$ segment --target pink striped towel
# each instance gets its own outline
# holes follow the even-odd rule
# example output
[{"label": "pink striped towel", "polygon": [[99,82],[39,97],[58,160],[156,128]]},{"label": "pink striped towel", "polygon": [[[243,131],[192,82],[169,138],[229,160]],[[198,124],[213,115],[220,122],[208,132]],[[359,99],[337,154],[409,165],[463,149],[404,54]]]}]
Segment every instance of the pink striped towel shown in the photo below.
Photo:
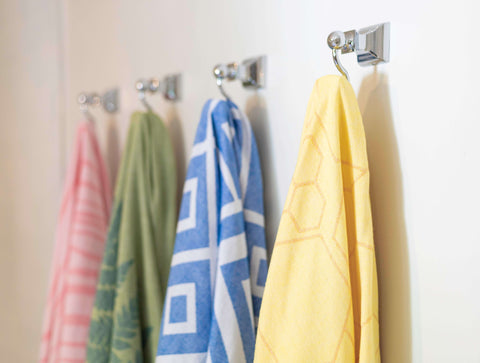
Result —
[{"label": "pink striped towel", "polygon": [[104,250],[110,212],[112,195],[105,165],[101,155],[93,123],[85,122],[78,126],[74,151],[68,172],[58,222],[55,249],[47,304],[45,313],[40,358],[40,362],[84,362],[86,357],[86,347],[90,318],[95,296],[96,286]]}]

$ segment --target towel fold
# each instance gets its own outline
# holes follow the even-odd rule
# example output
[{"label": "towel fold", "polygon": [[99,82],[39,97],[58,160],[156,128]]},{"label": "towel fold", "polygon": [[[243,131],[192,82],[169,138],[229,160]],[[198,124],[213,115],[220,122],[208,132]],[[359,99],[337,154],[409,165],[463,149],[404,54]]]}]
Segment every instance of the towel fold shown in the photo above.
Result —
[{"label": "towel fold", "polygon": [[256,326],[267,272],[263,207],[263,194],[260,165],[255,139],[248,118],[230,101],[209,100],[204,106],[189,165],[177,229],[177,234],[159,340],[157,362],[253,362]]},{"label": "towel fold", "polygon": [[365,138],[361,116],[353,89],[343,76],[327,76],[318,80],[311,95],[304,124],[298,161],[281,220],[270,266],[260,318],[255,357],[255,362],[358,362],[363,363],[380,362],[377,281],[369,191],[369,176]]},{"label": "towel fold", "polygon": [[141,113],[137,112],[133,114],[115,192],[114,206],[92,317],[88,344],[87,361],[92,363],[113,362],[154,362],[164,296],[167,283],[175,233],[176,209],[175,203],[176,187],[176,172],[173,152],[168,132],[162,121],[153,112]]},{"label": "towel fold", "polygon": [[101,155],[93,124],[88,121],[79,125],[77,130],[73,156],[69,165],[57,226],[56,241],[47,303],[44,320],[40,358],[40,362],[80,362],[85,360],[88,329],[105,242],[111,204],[111,190],[105,165]]}]

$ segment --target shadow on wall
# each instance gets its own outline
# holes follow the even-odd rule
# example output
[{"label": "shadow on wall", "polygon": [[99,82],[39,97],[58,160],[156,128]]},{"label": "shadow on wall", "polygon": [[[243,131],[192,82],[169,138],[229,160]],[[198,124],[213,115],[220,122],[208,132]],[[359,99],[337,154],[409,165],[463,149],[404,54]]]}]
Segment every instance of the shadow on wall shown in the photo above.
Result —
[{"label": "shadow on wall", "polygon": [[412,363],[412,346],[410,292],[409,261],[403,203],[403,190],[397,139],[394,131],[389,92],[388,76],[375,72],[363,79],[358,95],[359,106],[363,117],[366,136],[371,179],[371,196],[374,232],[379,284],[380,338],[382,361],[393,363]]},{"label": "shadow on wall", "polygon": [[272,133],[265,101],[263,97],[256,94],[247,100],[245,108],[245,112],[251,123],[252,127],[257,143],[262,171],[263,184],[264,188],[265,218],[265,227],[267,246],[267,253],[270,258],[272,252],[277,230],[279,224],[281,213],[281,207],[278,202],[278,188],[275,174],[273,159],[273,147],[271,137]]},{"label": "shadow on wall", "polygon": [[114,192],[116,183],[116,179],[120,162],[121,153],[120,148],[120,142],[118,128],[118,120],[113,116],[107,120],[106,129],[106,152],[105,159],[106,163],[109,173],[110,183],[112,187],[112,191]]},{"label": "shadow on wall", "polygon": [[183,130],[178,111],[175,104],[170,103],[165,115],[165,121],[168,127],[173,145],[174,154],[175,154],[177,177],[177,216],[180,209],[180,205],[183,194],[183,185],[186,175],[186,169],[185,150]]}]

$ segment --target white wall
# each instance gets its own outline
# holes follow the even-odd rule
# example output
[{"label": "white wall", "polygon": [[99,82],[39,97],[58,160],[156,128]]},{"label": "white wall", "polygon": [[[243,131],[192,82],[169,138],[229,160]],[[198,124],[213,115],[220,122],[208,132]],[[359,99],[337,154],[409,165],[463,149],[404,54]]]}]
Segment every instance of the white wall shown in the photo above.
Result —
[{"label": "white wall", "polygon": [[[263,0],[225,1],[215,0],[193,1],[126,0],[76,1],[63,0],[65,101],[66,114],[64,152],[70,152],[75,124],[81,116],[75,103],[79,91],[100,91],[116,85],[121,88],[121,111],[113,120],[100,111],[96,112],[103,148],[114,176],[122,142],[131,112],[140,107],[133,85],[138,77],[162,76],[174,72],[183,73],[184,99],[174,106],[154,96],[149,100],[172,127],[182,179],[202,106],[207,98],[219,97],[211,71],[215,64],[262,54],[268,55],[267,88],[257,93],[243,89],[237,82],[225,86],[236,102],[250,116],[259,145],[264,172],[268,239],[271,247],[296,160],[305,110],[314,81],[322,75],[336,73],[326,42],[327,35],[334,30],[348,30],[386,21],[392,22],[391,63],[376,68],[360,68],[351,54],[341,58],[349,71],[364,116],[371,172],[373,209],[380,289],[381,350],[384,362],[478,362],[480,358],[477,327],[480,323],[479,267],[480,240],[477,228],[480,212],[476,206],[480,202],[478,161],[480,125],[476,106],[480,77],[474,66],[480,51],[474,44],[478,6],[474,0],[459,0],[454,3],[430,0],[379,1],[283,1]],[[25,94],[9,107],[23,123],[7,126],[16,132],[18,145],[7,147],[25,155],[12,160],[29,160],[22,170],[8,178],[19,199],[9,199],[9,208],[24,208],[14,216],[27,215],[26,223],[35,219],[36,211],[26,211],[33,192],[24,176],[38,180],[35,188],[37,197],[53,199],[59,192],[46,182],[55,175],[53,145],[33,148],[47,133],[43,119],[54,113],[47,107],[35,118],[33,110],[18,109],[26,98]],[[36,261],[33,255],[42,246],[40,265],[51,252],[51,216],[44,213],[41,234],[32,235],[13,226],[8,229],[7,242],[35,249],[15,257],[7,268],[24,269],[23,275],[35,273],[24,260]],[[17,283],[38,300],[45,285],[44,274]],[[41,76],[49,79],[49,91],[55,90],[58,64],[53,61]],[[45,50],[23,56],[27,67],[40,68]],[[22,300],[22,307],[32,319],[32,329],[37,329],[39,306],[32,311],[29,301]],[[34,83],[39,74],[25,74],[25,83]],[[38,94],[32,90],[28,102],[35,105]],[[2,208],[2,222],[12,214]],[[37,194],[44,189],[48,194]]]},{"label": "white wall", "polygon": [[1,111],[0,132],[0,362],[34,362],[38,355],[43,311],[50,265],[61,178],[60,168],[62,164],[60,149],[60,83],[59,12],[58,3],[53,0],[39,2],[34,0],[0,1],[0,107]]}]

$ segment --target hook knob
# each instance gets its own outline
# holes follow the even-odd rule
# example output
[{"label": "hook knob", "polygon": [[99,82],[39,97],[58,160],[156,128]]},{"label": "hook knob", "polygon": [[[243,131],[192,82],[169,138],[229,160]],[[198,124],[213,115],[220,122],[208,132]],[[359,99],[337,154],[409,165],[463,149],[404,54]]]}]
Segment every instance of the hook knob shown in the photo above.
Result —
[{"label": "hook knob", "polygon": [[218,64],[214,67],[213,72],[214,76],[218,79],[226,79],[224,78],[230,79],[231,75],[230,74],[229,66],[224,64]]},{"label": "hook knob", "polygon": [[135,87],[137,91],[142,92],[146,91],[146,85],[144,80],[140,80],[135,83]]},{"label": "hook knob", "polygon": [[94,93],[91,96],[91,105],[94,107],[96,107],[100,105],[101,103],[101,98],[98,94]]},{"label": "hook knob", "polygon": [[158,78],[152,78],[149,83],[148,87],[150,92],[155,93],[159,90],[161,82],[160,81]]},{"label": "hook knob", "polygon": [[87,107],[89,106],[96,107],[100,105],[102,101],[102,98],[97,93],[93,93],[89,94],[83,92],[78,95],[77,100],[78,104],[80,105],[82,109]]},{"label": "hook knob", "polygon": [[330,33],[327,39],[327,43],[330,48],[333,49],[340,49],[345,46],[346,42],[346,40],[344,32],[339,31],[335,31],[331,33]]},{"label": "hook knob", "polygon": [[77,102],[81,105],[85,105],[87,102],[87,95],[84,93],[80,93],[77,98]]},{"label": "hook knob", "polygon": [[216,78],[224,78],[224,73],[225,73],[223,69],[222,65],[218,64],[220,65],[216,65],[213,70],[213,73]]}]

